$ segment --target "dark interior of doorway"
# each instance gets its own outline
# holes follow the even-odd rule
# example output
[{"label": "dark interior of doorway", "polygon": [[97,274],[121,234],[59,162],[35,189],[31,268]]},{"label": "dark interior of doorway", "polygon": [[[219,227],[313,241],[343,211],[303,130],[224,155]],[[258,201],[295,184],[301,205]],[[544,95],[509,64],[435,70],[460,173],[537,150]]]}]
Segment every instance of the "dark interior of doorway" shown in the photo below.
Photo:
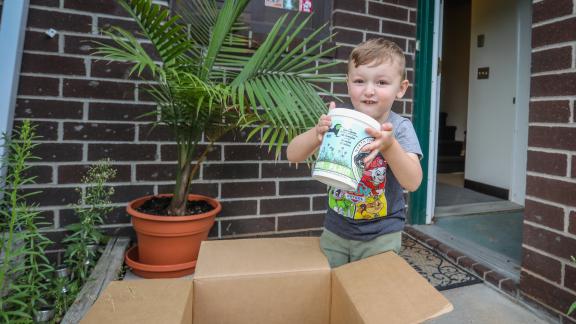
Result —
[{"label": "dark interior of doorway", "polygon": [[[458,84],[468,84],[469,59],[470,45],[472,40],[470,34],[471,0],[444,0],[442,65],[441,66],[442,79],[440,98],[440,108],[438,142],[437,178],[433,226],[427,226],[430,235],[441,241],[450,243],[453,247],[506,273],[513,278],[518,276],[520,267],[521,255],[523,208],[503,198],[501,194],[491,195],[466,185],[465,174],[465,158],[466,151],[465,122],[451,123],[456,115],[465,116],[467,112],[460,110],[454,111],[454,106],[467,111],[467,89],[464,94],[461,88],[456,88]],[[458,90],[460,105],[456,104],[454,96],[447,97]]]}]

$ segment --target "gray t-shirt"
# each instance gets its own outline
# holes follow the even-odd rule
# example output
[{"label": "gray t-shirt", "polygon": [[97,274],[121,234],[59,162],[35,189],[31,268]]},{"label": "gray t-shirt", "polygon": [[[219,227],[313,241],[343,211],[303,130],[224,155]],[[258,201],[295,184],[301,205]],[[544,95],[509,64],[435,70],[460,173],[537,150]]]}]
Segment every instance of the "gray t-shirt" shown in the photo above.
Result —
[{"label": "gray t-shirt", "polygon": [[[368,165],[364,169],[362,178],[356,191],[346,191],[334,188],[328,188],[328,208],[324,226],[328,230],[344,238],[353,240],[368,241],[378,236],[403,230],[405,222],[405,202],[402,188],[383,156],[380,154]],[[406,152],[414,153],[422,157],[422,152],[414,129],[410,120],[390,111],[388,122],[392,123],[396,140]]]}]

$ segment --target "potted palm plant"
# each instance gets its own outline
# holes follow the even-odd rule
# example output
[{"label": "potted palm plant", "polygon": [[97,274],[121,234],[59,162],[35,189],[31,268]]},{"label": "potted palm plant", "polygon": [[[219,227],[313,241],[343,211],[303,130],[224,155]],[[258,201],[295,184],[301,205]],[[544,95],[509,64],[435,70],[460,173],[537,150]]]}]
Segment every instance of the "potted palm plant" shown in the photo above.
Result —
[{"label": "potted palm plant", "polygon": [[[157,103],[155,124],[168,126],[173,132],[178,152],[175,188],[171,194],[138,198],[129,204],[126,210],[131,214],[138,241],[138,249],[127,252],[127,262],[141,275],[150,277],[182,275],[193,272],[201,240],[206,239],[215,217],[222,207],[216,199],[189,193],[190,183],[215,142],[226,133],[234,129],[250,129],[248,139],[262,132],[262,141],[279,156],[283,144],[303,130],[313,126],[326,107],[317,93],[323,90],[314,82],[330,82],[342,76],[334,74],[318,74],[319,70],[337,64],[337,62],[315,65],[318,59],[334,51],[336,47],[326,47],[331,36],[315,41],[322,28],[302,39],[297,38],[310,19],[297,15],[280,17],[258,49],[248,47],[248,38],[242,35],[246,28],[239,18],[250,0],[226,0],[219,7],[215,0],[172,1],[172,11],[149,0],[117,0],[140,27],[142,35],[152,43],[160,62],[155,61],[132,34],[117,26],[103,32],[112,38],[111,46],[99,42],[96,54],[109,60],[129,62],[133,64],[129,73],[141,76],[145,73],[155,81],[149,91]],[[203,135],[207,144],[202,153],[196,151]],[[186,238],[189,234],[196,237],[196,241]]]}]

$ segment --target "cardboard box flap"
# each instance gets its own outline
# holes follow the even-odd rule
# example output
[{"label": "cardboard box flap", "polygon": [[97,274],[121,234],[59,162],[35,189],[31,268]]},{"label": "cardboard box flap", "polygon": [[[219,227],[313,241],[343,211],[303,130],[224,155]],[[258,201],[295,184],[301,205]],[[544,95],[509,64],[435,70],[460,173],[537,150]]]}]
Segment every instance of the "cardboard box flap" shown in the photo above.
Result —
[{"label": "cardboard box flap", "polygon": [[147,323],[151,324],[164,323],[176,324],[181,323],[192,323],[192,304],[193,284],[192,280],[172,279],[155,279],[149,280],[114,281],[107,286],[81,322],[82,324],[121,323]]},{"label": "cardboard box flap", "polygon": [[453,305],[405,261],[393,252],[387,252],[333,269],[332,292],[331,323],[363,324],[382,323],[419,323],[431,318],[453,311]]},{"label": "cardboard box flap", "polygon": [[215,278],[225,276],[234,276],[268,274],[300,271],[321,270],[329,271],[330,267],[326,258],[319,248],[319,237],[291,237],[289,238],[241,239],[237,240],[209,241],[202,242],[195,275],[195,280],[200,280],[206,278]]}]

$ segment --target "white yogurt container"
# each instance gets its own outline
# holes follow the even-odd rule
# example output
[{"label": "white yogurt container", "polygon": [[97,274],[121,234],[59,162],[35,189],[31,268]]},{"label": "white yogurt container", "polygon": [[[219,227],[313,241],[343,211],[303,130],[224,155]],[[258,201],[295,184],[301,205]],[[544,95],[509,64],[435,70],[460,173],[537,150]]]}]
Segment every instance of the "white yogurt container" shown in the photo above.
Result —
[{"label": "white yogurt container", "polygon": [[341,108],[330,109],[331,123],[329,131],[324,136],[312,174],[313,178],[326,184],[333,187],[349,191],[355,191],[361,178],[364,167],[363,159],[371,152],[360,152],[361,148],[375,139],[365,132],[366,127],[371,127],[377,130],[380,129],[380,124],[374,119],[364,114],[354,110]]}]

